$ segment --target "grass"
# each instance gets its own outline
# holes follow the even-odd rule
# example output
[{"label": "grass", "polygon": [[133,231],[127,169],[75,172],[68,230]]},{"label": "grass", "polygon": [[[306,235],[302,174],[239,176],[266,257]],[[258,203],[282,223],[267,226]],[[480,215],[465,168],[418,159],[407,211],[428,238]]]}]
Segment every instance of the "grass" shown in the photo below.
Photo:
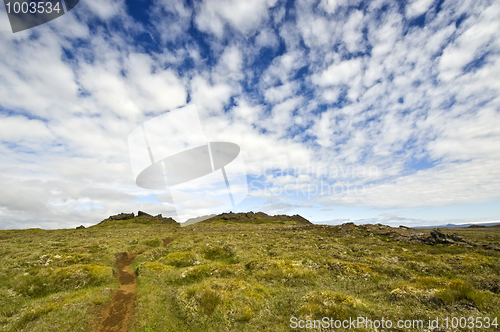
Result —
[{"label": "grass", "polygon": [[[361,316],[373,319],[422,319],[427,322],[428,317],[498,317],[500,312],[500,252],[463,244],[434,246],[395,242],[396,236],[386,229],[371,230],[361,227],[310,226],[289,222],[229,223],[223,220],[196,224],[184,228],[144,221],[125,220],[109,222],[80,230],[22,230],[0,231],[0,331],[92,331],[97,325],[100,312],[109,300],[111,291],[119,287],[112,271],[116,252],[148,250],[135,259],[133,266],[138,275],[136,314],[130,331],[290,331],[290,317],[313,320],[328,317],[339,319]],[[453,229],[472,242],[500,246],[500,228]],[[164,238],[175,238],[167,247],[161,246]]]}]

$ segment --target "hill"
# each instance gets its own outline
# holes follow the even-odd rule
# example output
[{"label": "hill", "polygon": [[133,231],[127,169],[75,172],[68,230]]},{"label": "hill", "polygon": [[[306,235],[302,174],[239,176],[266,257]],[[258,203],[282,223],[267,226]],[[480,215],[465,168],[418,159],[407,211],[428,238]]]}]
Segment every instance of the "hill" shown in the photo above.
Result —
[{"label": "hill", "polygon": [[[397,228],[381,225],[361,225],[347,224],[336,226],[314,225],[296,216],[268,216],[260,213],[236,214],[228,213],[185,227],[160,216],[137,215],[111,218],[88,228],[65,230],[43,230],[37,229],[0,231],[0,254],[2,258],[0,269],[0,331],[107,331],[116,323],[131,331],[290,331],[293,324],[302,320],[303,324],[327,317],[337,321],[365,317],[371,320],[422,321],[427,325],[429,317],[443,319],[455,317],[489,317],[491,323],[500,313],[500,243],[500,232],[498,227],[448,229],[444,231]],[[404,327],[390,331],[408,331]],[[358,331],[375,331],[368,327]]]},{"label": "hill", "polygon": [[280,215],[270,216],[265,213],[261,212],[253,213],[255,212],[241,213],[237,213],[229,212],[214,216],[202,222],[209,223],[224,222],[249,223],[257,224],[268,223],[278,223],[282,224],[289,223],[308,224],[312,224],[311,222],[299,215],[288,216],[286,215]]}]

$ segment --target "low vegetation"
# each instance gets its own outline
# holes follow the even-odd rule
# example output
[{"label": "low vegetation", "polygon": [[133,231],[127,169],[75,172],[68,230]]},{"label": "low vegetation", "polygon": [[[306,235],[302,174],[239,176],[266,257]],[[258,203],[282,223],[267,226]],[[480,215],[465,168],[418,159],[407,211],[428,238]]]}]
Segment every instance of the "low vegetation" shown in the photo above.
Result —
[{"label": "low vegetation", "polygon": [[172,223],[159,224],[153,220],[111,220],[86,229],[70,230],[41,230],[37,229],[0,231],[0,331],[93,331],[98,324],[103,309],[110,299],[112,291],[119,286],[113,266],[116,253],[146,251],[135,258],[132,268],[137,274],[136,312],[130,331],[136,332],[163,331],[290,331],[290,318],[312,320],[327,317],[342,319],[365,317],[372,319],[410,320],[440,317],[500,317],[500,251],[494,250],[500,246],[500,227],[455,229],[451,230],[477,246],[461,242],[431,245],[400,240],[413,238],[411,234],[421,232],[428,234],[430,230],[417,231],[379,226],[318,226],[293,220],[240,222],[214,218],[209,222],[202,222],[182,228]]}]

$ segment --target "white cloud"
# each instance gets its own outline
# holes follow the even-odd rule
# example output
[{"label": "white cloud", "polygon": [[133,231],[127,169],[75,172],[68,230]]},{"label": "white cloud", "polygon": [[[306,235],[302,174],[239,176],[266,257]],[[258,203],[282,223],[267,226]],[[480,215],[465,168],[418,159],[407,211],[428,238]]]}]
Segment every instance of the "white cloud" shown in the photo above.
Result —
[{"label": "white cloud", "polygon": [[303,97],[294,97],[286,100],[278,104],[273,107],[269,121],[267,122],[265,126],[269,131],[273,132],[277,131],[283,135],[282,131],[283,131],[289,128],[292,123],[293,125],[292,116],[293,112],[299,107],[303,100]]},{"label": "white cloud", "polygon": [[262,29],[258,34],[255,40],[256,44],[260,46],[261,47],[276,47],[280,44],[276,35],[273,30],[266,28],[268,29]]},{"label": "white cloud", "polygon": [[0,116],[0,141],[9,142],[13,142],[51,139],[53,135],[52,134],[47,126],[47,124],[42,121],[34,119],[29,119],[23,116],[12,116],[8,117],[4,116]]},{"label": "white cloud", "polygon": [[226,83],[230,81],[238,81],[242,79],[243,75],[242,70],[244,62],[242,51],[236,45],[226,46],[220,57],[219,62],[216,68],[214,68],[212,78],[215,81],[219,83]]},{"label": "white cloud", "polygon": [[406,5],[406,16],[410,18],[411,18],[422,15],[423,14],[427,11],[434,2],[434,0],[415,0]]},{"label": "white cloud", "polygon": [[102,68],[89,64],[82,67],[79,77],[80,84],[91,94],[92,99],[107,110],[111,110],[118,114],[123,114],[131,118],[138,117],[141,111],[139,107],[130,96],[127,83],[120,73],[119,68]]},{"label": "white cloud", "polygon": [[123,0],[113,0],[104,2],[96,0],[83,1],[83,5],[88,7],[91,11],[93,13],[103,20],[107,20],[113,17],[118,15],[123,14],[123,10],[124,8],[123,4]]},{"label": "white cloud", "polygon": [[373,47],[372,52],[372,57],[377,58],[382,58],[392,51],[397,41],[402,38],[402,27],[403,29],[402,17],[400,14],[394,12],[384,15],[381,25],[375,21],[369,21],[368,25],[369,29],[368,36],[369,40]]},{"label": "white cloud", "polygon": [[172,70],[167,69],[165,70],[158,66],[150,56],[134,53],[136,54],[130,54],[125,67],[128,80],[133,83],[130,93],[134,98],[142,111],[163,111],[167,109],[174,109],[181,106],[186,103],[187,92],[182,82]]},{"label": "white cloud", "polygon": [[360,195],[340,198],[336,203],[352,205],[368,205],[383,208],[429,206],[440,206],[444,205],[487,201],[498,197],[498,190],[500,173],[492,161],[472,161],[460,164],[446,164],[435,169],[422,170],[412,175],[399,177],[394,183],[387,183],[365,187],[364,190],[359,189]]},{"label": "white cloud", "polygon": [[0,54],[3,60],[0,64],[0,80],[4,82],[0,87],[0,99],[5,107],[30,110],[32,114],[43,117],[48,117],[55,113],[55,109],[60,109],[76,100],[78,86],[75,81],[75,76],[70,66],[62,61],[62,50],[59,45],[59,41],[53,34],[45,34],[30,42],[20,42],[15,39],[7,38],[3,39]]},{"label": "white cloud", "polygon": [[500,5],[492,5],[485,10],[476,24],[469,26],[464,32],[460,34],[454,42],[446,47],[440,59],[439,67],[440,71],[440,78],[446,81],[448,81],[459,75],[464,66],[471,62],[478,56],[480,52],[486,53],[492,49],[499,50],[500,45],[498,42],[498,31],[500,31],[500,22],[498,18],[500,14]]},{"label": "white cloud", "polygon": [[338,7],[347,5],[349,2],[346,0],[321,0],[319,7],[329,14],[334,14],[336,11]]},{"label": "white cloud", "polygon": [[152,21],[157,29],[163,42],[169,41],[174,42],[180,40],[188,29],[191,23],[191,17],[194,11],[187,6],[182,0],[156,0],[150,12],[152,19]]},{"label": "white cloud", "polygon": [[267,101],[273,103],[281,102],[287,98],[292,96],[299,88],[298,84],[294,82],[285,82],[287,83],[281,85],[272,87],[268,89],[264,92],[264,95]]},{"label": "white cloud", "polygon": [[193,103],[198,106],[198,111],[204,112],[205,110],[214,114],[221,114],[224,110],[224,106],[229,100],[233,92],[233,88],[226,84],[210,84],[209,81],[201,76],[196,76],[191,81],[191,90]]},{"label": "white cloud", "polygon": [[[299,10],[300,13],[298,21],[298,27],[301,33],[301,35],[305,43],[310,47],[318,47],[325,46],[331,43],[331,39],[335,37],[336,29],[336,25],[333,24],[324,17],[316,16],[311,12]],[[305,9],[306,7],[302,7]]]},{"label": "white cloud", "polygon": [[352,80],[359,76],[361,72],[362,68],[362,64],[361,59],[355,57],[355,59],[343,61],[339,63],[335,63],[330,66],[323,72],[317,77],[313,78],[313,82],[321,86],[325,86],[345,84],[351,84]]},{"label": "white cloud", "polygon": [[364,26],[364,16],[362,12],[358,10],[351,12],[348,20],[344,26],[344,32],[343,39],[349,52],[354,53],[364,49],[364,46],[362,40],[363,37],[362,30]]},{"label": "white cloud", "polygon": [[196,22],[199,29],[203,31],[211,32],[221,39],[224,33],[224,28],[226,24],[240,32],[246,34],[253,30],[257,29],[262,23],[268,20],[269,16],[268,9],[275,5],[276,0],[259,0],[248,2],[249,1],[227,0],[220,1],[212,0],[206,0],[200,4],[196,17]]},{"label": "white cloud", "polygon": [[296,74],[298,70],[305,66],[307,63],[305,56],[303,52],[295,51],[290,51],[280,56],[275,58],[271,64],[264,73],[261,78],[262,89],[264,90],[271,86],[275,86],[281,84],[285,84]]},{"label": "white cloud", "polygon": [[241,98],[236,100],[236,104],[237,106],[232,109],[232,112],[237,119],[237,122],[245,122],[249,124],[257,123],[262,112],[262,107],[259,105],[252,105],[246,100]]}]

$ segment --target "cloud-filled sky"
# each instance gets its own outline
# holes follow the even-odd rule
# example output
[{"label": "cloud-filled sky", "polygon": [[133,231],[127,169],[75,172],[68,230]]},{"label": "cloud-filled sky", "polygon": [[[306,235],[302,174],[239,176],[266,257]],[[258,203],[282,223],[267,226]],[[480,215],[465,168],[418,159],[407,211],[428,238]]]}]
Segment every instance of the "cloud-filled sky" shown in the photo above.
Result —
[{"label": "cloud-filled sky", "polygon": [[[59,228],[94,224],[111,214],[141,210],[177,217],[169,192],[137,188],[131,169],[127,141],[128,134],[146,120],[187,105],[196,105],[207,140],[238,143],[248,173],[249,195],[236,211],[262,211],[272,214],[300,214],[314,222],[341,222],[430,225],[500,220],[500,4],[496,1],[426,0],[407,1],[279,0],[207,0],[203,1],[143,0],[82,0],[71,12],[47,24],[14,34],[10,32],[4,6],[0,5],[0,228]],[[205,209],[193,209],[193,215],[204,215]]]}]

